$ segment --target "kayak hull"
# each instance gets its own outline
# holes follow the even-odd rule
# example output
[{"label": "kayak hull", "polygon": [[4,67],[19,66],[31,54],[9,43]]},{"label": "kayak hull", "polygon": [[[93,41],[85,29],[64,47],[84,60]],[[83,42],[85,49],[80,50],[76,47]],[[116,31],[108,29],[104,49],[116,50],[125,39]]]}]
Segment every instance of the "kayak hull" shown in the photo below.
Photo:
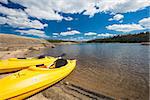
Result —
[{"label": "kayak hull", "polygon": [[40,88],[37,89],[23,94],[10,98],[8,99],[13,100],[21,100],[28,97],[33,95],[34,94],[39,92],[52,85],[54,84],[52,83],[50,84],[49,84]]},{"label": "kayak hull", "polygon": [[68,64],[60,68],[49,69],[43,68],[38,68],[34,66],[20,71],[8,76],[1,79],[0,80],[0,84],[5,84],[2,86],[0,86],[0,98],[3,99],[12,99],[10,100],[22,99],[26,98],[48,87],[56,83],[64,78],[72,72],[76,65],[76,60],[68,60]]},{"label": "kayak hull", "polygon": [[29,68],[27,67],[22,67],[20,68],[15,68],[3,69],[0,70],[0,74],[3,73],[14,72],[18,71],[22,69]]}]

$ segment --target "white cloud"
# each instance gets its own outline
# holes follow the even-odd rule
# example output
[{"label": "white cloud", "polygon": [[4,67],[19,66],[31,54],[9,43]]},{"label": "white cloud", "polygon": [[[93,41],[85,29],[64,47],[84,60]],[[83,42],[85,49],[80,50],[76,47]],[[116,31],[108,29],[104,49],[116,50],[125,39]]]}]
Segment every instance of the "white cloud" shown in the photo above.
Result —
[{"label": "white cloud", "polygon": [[97,36],[102,37],[111,37],[116,36],[116,34],[104,33],[100,34],[97,34]]},{"label": "white cloud", "polygon": [[71,31],[61,32],[60,35],[64,36],[71,35],[80,34],[80,32],[76,30],[69,30]]},{"label": "white cloud", "polygon": [[60,12],[73,14],[76,13],[80,13],[84,11],[89,3],[89,1],[85,0],[79,0],[81,1],[77,0],[59,0],[55,1],[57,0],[52,0],[54,3],[53,8],[58,11]]},{"label": "white cloud", "polygon": [[122,20],[118,21],[121,23],[124,21]]},{"label": "white cloud", "polygon": [[1,13],[5,15],[16,17],[27,18],[28,16],[25,12],[20,9],[13,9],[5,7],[0,4],[0,13]]},{"label": "white cloud", "polygon": [[67,30],[71,30],[71,27],[68,27]]},{"label": "white cloud", "polygon": [[125,17],[121,14],[116,14],[116,15],[112,17],[114,18],[110,18],[109,21],[115,20],[118,21],[124,18]]},{"label": "white cloud", "polygon": [[142,30],[150,29],[150,17],[146,18],[144,18],[139,21],[138,24],[115,24],[107,26],[105,27],[109,30],[111,30],[123,32],[128,32]]},{"label": "white cloud", "polygon": [[104,1],[100,1],[98,4],[98,7],[100,7],[100,12],[109,12],[107,11],[114,13],[124,13],[131,12],[135,12],[139,10],[144,9],[146,7],[150,6],[150,1],[148,0],[102,0]]},{"label": "white cloud", "polygon": [[44,31],[32,29],[28,30],[16,30],[16,32],[20,32],[23,36],[23,34],[32,35],[44,38],[48,38],[48,36],[44,34]]},{"label": "white cloud", "polygon": [[92,32],[87,32],[89,33],[85,33],[84,35],[89,36],[95,36],[92,38],[97,38],[97,36],[100,37],[111,37],[116,36],[116,34],[104,33],[98,33],[100,34]]},{"label": "white cloud", "polygon": [[141,20],[139,22],[140,25],[147,29],[150,29],[150,17],[146,18],[144,18]]},{"label": "white cloud", "polygon": [[0,5],[0,13],[4,14],[5,15],[7,16],[5,17],[0,17],[0,24],[7,24],[13,27],[22,28],[31,28],[42,29],[48,25],[46,24],[44,24],[37,20],[32,20],[28,19],[28,15],[26,13],[20,9],[18,9],[18,10],[5,7],[4,7]]},{"label": "white cloud", "polygon": [[66,39],[63,40],[67,40],[76,41],[83,41],[88,40],[90,40],[85,38],[85,37],[70,37]]},{"label": "white cloud", "polygon": [[0,24],[6,24],[7,20],[7,18],[3,17],[0,16]]},{"label": "white cloud", "polygon": [[8,0],[0,0],[1,3],[8,4]]},{"label": "white cloud", "polygon": [[73,14],[77,13],[90,16],[90,17],[94,16],[94,14],[101,12],[119,13],[135,12],[139,10],[143,9],[146,7],[150,6],[150,1],[148,0],[87,0],[89,1],[85,0],[39,0],[37,3],[37,0],[11,0],[11,1],[19,4],[22,5],[28,9],[25,9],[26,13],[31,16],[34,17],[41,19],[54,20],[61,20],[64,18],[58,12]]},{"label": "white cloud", "polygon": [[53,35],[58,36],[60,34],[58,33],[52,33]]},{"label": "white cloud", "polygon": [[84,35],[89,36],[96,35],[98,34],[93,32],[89,32],[84,34]]},{"label": "white cloud", "polygon": [[114,18],[111,18],[107,20],[111,21],[114,20],[112,19]]},{"label": "white cloud", "polygon": [[88,16],[93,17],[94,15],[95,14],[99,12],[97,8],[94,6],[96,6],[96,2],[89,2],[87,5],[87,6],[84,13],[82,14],[85,15],[90,15]]},{"label": "white cloud", "polygon": [[54,20],[62,20],[63,18],[64,17],[60,15],[56,9],[55,11],[55,2],[57,1],[51,0],[39,0],[37,3],[37,0],[11,0],[12,2],[17,3],[25,7],[26,7],[25,11],[28,15],[39,19]]},{"label": "white cloud", "polygon": [[92,16],[96,13],[98,12],[98,11],[95,6],[98,2],[93,0],[94,1],[90,0],[89,1],[85,0],[39,0],[37,3],[37,0],[11,0],[12,2],[17,3],[21,5],[22,5],[28,9],[24,10],[31,16],[41,19],[54,20],[61,20],[64,18],[59,14],[57,13],[59,12],[73,14],[77,13],[81,14],[79,13],[85,12],[82,14]]},{"label": "white cloud", "polygon": [[139,30],[143,30],[144,29],[141,25],[137,24],[115,24],[111,25],[105,27],[109,30],[113,30],[123,32],[129,32]]},{"label": "white cloud", "polygon": [[25,34],[44,34],[44,32],[40,30],[37,30],[32,29],[28,30],[15,30],[18,32]]},{"label": "white cloud", "polygon": [[74,19],[71,17],[64,17],[64,20],[68,21],[72,21]]},{"label": "white cloud", "polygon": [[51,36],[55,38],[58,36],[53,35],[55,36]]},{"label": "white cloud", "polygon": [[38,5],[36,6],[32,5],[34,6],[30,6],[25,10],[26,12],[26,14],[27,12],[30,16],[35,17],[39,19],[53,20],[61,20],[64,18],[57,13],[59,12],[55,12],[53,9],[49,8],[45,9],[46,7],[44,4],[42,10],[41,7],[40,9]]},{"label": "white cloud", "polygon": [[40,21],[36,20],[31,20],[24,18],[20,18],[8,16],[9,17],[0,17],[0,24],[7,24],[13,27],[18,28],[31,28],[42,29],[48,25],[46,24],[42,24]]}]

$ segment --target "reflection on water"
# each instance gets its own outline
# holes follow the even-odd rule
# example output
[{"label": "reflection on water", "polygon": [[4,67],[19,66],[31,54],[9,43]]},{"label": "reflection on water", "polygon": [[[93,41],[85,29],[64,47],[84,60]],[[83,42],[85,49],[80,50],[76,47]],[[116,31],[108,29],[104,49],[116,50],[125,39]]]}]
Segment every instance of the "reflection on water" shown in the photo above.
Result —
[{"label": "reflection on water", "polygon": [[100,44],[87,44],[65,45],[59,46],[57,47],[52,49],[48,49],[44,52],[52,56],[58,56],[62,54],[62,53],[66,53],[67,55],[66,59],[67,58],[73,59],[77,59],[78,63],[78,65],[74,73],[70,75],[71,76],[66,79],[78,85],[89,89],[96,92],[101,93],[112,96],[116,98],[127,99],[139,99],[148,100],[148,90],[149,62],[148,53],[149,53],[148,49],[149,47],[138,44],[106,43],[102,43]]}]

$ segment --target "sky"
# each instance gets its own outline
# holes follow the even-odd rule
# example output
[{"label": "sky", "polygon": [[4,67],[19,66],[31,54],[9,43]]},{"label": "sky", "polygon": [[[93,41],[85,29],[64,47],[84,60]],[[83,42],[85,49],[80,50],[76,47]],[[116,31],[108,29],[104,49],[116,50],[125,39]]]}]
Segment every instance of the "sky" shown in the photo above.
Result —
[{"label": "sky", "polygon": [[93,39],[110,37],[122,34],[131,34],[148,31],[150,30],[150,0],[0,0],[0,34],[13,34],[30,37],[39,38],[52,39],[71,40],[80,41]]}]

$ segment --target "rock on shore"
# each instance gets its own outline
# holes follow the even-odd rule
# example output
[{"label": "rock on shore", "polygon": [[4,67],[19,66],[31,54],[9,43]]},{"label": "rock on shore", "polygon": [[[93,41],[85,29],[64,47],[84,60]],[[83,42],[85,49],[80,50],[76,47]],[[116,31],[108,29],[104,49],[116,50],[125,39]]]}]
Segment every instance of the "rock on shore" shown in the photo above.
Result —
[{"label": "rock on shore", "polygon": [[0,51],[9,51],[21,49],[24,49],[37,50],[40,48],[49,47],[53,47],[54,45],[43,39],[38,39],[32,38],[21,36],[14,35],[10,34],[1,34],[0,32]]}]

